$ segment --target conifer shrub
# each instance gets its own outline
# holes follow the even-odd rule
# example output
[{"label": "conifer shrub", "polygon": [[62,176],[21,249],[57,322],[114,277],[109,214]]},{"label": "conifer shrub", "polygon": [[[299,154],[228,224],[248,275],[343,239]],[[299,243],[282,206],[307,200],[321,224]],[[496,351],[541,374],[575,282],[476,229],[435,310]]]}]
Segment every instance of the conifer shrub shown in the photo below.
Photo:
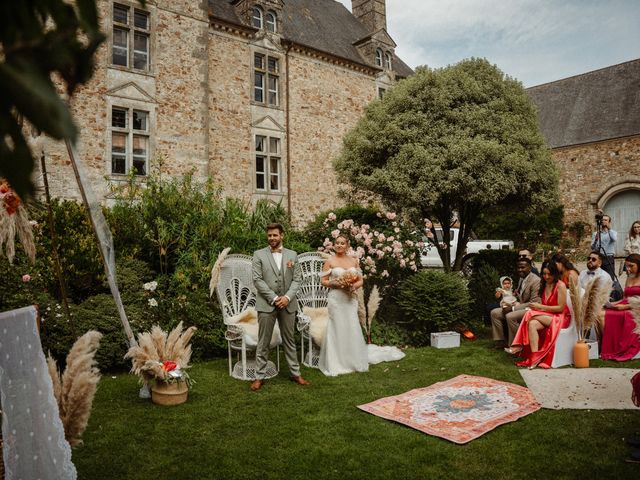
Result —
[{"label": "conifer shrub", "polygon": [[397,323],[406,331],[412,345],[417,346],[429,345],[430,333],[434,332],[451,330],[454,326],[466,323],[469,318],[471,300],[464,279],[457,274],[447,273],[437,270],[423,270],[403,281],[396,297],[397,303],[402,312],[402,318]]}]

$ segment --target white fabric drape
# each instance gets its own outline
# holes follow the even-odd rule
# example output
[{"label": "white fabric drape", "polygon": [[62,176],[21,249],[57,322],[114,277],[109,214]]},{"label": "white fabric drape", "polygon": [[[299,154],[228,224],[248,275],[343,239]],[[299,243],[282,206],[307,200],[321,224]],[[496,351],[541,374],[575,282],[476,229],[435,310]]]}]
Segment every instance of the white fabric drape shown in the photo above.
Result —
[{"label": "white fabric drape", "polygon": [[77,478],[76,470],[71,460],[71,449],[64,436],[63,426],[59,416],[58,406],[53,394],[53,388],[37,331],[35,306],[0,313],[0,399],[2,410],[3,455],[5,470],[5,480],[27,479],[32,480],[73,480]]}]

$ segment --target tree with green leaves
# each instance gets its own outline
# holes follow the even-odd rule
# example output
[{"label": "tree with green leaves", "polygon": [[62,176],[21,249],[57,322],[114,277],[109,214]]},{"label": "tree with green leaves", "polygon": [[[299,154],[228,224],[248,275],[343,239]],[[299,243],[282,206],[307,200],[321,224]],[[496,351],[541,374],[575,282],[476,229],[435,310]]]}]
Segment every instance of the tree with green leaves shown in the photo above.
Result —
[{"label": "tree with green leaves", "polygon": [[62,98],[53,80],[54,75],[63,81],[67,96],[72,95],[78,85],[86,82],[92,77],[95,53],[105,37],[100,31],[95,0],[20,0],[0,2],[0,89],[3,93],[0,97],[0,177],[5,177],[20,196],[27,197],[33,193],[34,187],[31,178],[34,165],[33,155],[24,135],[24,119],[37,130],[57,139],[75,141],[77,133],[67,102]]},{"label": "tree with green leaves", "polygon": [[539,129],[536,110],[520,82],[507,76],[486,60],[473,58],[445,68],[435,69],[419,67],[414,75],[400,82],[379,101],[372,102],[367,108],[363,117],[345,138],[342,152],[334,164],[340,180],[349,184],[351,188],[376,194],[389,206],[401,210],[415,219],[428,218],[443,227],[443,239],[436,246],[447,271],[452,263],[449,248],[451,227],[458,221],[460,230],[453,270],[460,270],[466,246],[473,228],[482,212],[491,207],[515,207],[530,215],[552,208],[559,203],[558,173]]}]

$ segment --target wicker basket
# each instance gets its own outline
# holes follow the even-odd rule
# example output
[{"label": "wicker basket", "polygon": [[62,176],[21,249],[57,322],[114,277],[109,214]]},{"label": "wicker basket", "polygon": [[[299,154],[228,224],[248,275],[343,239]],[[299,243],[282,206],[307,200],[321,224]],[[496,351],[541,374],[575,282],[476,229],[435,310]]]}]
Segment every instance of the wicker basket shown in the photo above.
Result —
[{"label": "wicker basket", "polygon": [[187,402],[188,392],[188,387],[185,381],[179,380],[177,381],[168,383],[162,382],[157,382],[151,389],[151,398],[153,403],[160,405],[164,405],[168,406],[181,404]]}]

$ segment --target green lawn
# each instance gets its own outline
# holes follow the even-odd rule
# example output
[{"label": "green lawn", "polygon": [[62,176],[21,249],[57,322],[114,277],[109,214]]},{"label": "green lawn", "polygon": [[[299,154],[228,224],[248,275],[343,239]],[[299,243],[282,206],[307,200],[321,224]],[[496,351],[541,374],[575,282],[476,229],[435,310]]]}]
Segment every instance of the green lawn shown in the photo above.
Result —
[{"label": "green lawn", "polygon": [[[289,382],[284,372],[258,392],[250,392],[247,383],[228,377],[226,358],[195,365],[190,374],[197,382],[186,405],[163,408],[137,398],[137,379],[129,374],[103,375],[88,428],[84,436],[85,445],[74,450],[73,459],[81,479],[289,479],[435,479],[439,478],[542,479],[632,479],[640,476],[640,464],[625,463],[629,450],[622,439],[631,432],[640,431],[640,411],[541,410],[515,422],[504,425],[465,445],[457,445],[360,411],[354,406],[467,373],[525,385],[508,355],[490,349],[486,339],[448,350],[410,349],[403,361],[372,366],[369,373],[326,378],[317,370],[303,368],[303,375],[313,383],[305,388]],[[597,361],[592,366],[640,368],[640,360],[623,364]]]}]

